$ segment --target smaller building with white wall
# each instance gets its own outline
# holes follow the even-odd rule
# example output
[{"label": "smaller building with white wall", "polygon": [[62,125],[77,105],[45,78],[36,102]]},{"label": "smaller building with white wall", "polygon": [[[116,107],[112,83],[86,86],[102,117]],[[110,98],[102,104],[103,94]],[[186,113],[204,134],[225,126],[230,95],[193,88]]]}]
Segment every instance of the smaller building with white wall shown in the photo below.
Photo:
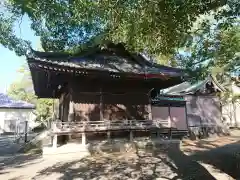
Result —
[{"label": "smaller building with white wall", "polygon": [[223,117],[226,122],[227,123],[229,127],[235,128],[239,128],[240,126],[240,99],[236,99],[234,100],[233,96],[240,96],[240,87],[239,87],[233,82],[229,88],[228,86],[229,91],[232,93],[232,97],[229,98],[227,102],[228,103],[224,103],[223,108]]},{"label": "smaller building with white wall", "polygon": [[34,115],[33,110],[35,109],[35,105],[22,101],[17,101],[12,99],[6,95],[1,93],[0,94],[0,134],[10,133],[24,133],[26,124],[27,121],[27,128],[29,129],[33,128],[35,124],[35,120],[36,116]]}]

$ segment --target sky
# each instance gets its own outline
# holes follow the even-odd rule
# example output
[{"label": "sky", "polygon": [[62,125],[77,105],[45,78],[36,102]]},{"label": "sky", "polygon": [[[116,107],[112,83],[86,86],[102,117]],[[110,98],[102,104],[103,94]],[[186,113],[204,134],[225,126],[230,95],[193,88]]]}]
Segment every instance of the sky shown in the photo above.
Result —
[{"label": "sky", "polygon": [[[15,54],[14,52],[9,50],[1,45],[0,46],[0,58],[1,62],[0,71],[0,92],[5,93],[6,93],[7,90],[10,84],[11,84],[19,78],[20,74],[20,73],[17,72],[20,67],[25,63],[26,63],[26,59],[24,56],[20,57]],[[35,36],[33,31],[31,30],[30,25],[30,21],[25,15],[22,20],[22,21],[21,25],[17,24],[15,28],[15,33],[16,31],[17,36],[27,40],[31,40],[33,48],[36,48],[37,44],[39,41],[39,37]]]}]

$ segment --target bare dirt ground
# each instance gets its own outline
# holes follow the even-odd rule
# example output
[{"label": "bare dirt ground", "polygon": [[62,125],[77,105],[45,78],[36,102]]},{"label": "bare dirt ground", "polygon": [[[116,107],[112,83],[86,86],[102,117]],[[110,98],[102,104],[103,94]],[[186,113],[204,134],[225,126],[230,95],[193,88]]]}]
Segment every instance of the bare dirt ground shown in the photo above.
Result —
[{"label": "bare dirt ground", "polygon": [[91,157],[81,158],[79,154],[52,155],[44,158],[40,155],[20,155],[11,159],[3,161],[0,167],[0,179],[7,180],[26,180],[30,179],[37,180],[52,180],[56,179],[63,180],[73,179],[100,180],[109,179],[113,180],[122,179],[131,179],[146,180],[156,179],[161,180],[166,179],[209,180],[213,179],[221,180],[236,179],[240,178],[240,136],[234,136],[230,137],[221,137],[197,141],[184,140],[180,145],[163,145],[154,149],[148,149],[125,153],[110,154],[107,156],[96,155]]}]

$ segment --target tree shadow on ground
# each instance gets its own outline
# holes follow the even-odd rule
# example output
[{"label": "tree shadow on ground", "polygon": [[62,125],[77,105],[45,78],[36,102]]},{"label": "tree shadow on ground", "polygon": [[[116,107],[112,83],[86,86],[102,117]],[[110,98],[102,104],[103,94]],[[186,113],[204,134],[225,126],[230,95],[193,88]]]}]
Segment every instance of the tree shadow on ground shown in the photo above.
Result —
[{"label": "tree shadow on ground", "polygon": [[13,158],[6,159],[1,162],[0,163],[1,164],[0,167],[0,174],[4,174],[7,172],[3,172],[9,168],[23,168],[21,167],[32,165],[38,163],[34,160],[37,160],[41,158],[41,155],[40,154],[36,154],[26,155],[22,154],[24,155],[19,155],[11,157]]},{"label": "tree shadow on ground", "polygon": [[158,178],[173,179],[190,179],[201,180],[205,179],[210,180],[216,179],[203,167],[197,162],[193,160],[188,156],[181,152],[178,143],[178,145],[165,148],[166,147],[152,147],[143,150],[139,149],[136,153],[125,153],[119,156],[115,155],[107,157],[105,156],[94,156],[85,158],[80,160],[76,160],[66,163],[57,163],[53,166],[47,168],[40,171],[35,178],[43,178],[49,176],[53,173],[61,174],[61,178],[60,176],[59,179],[73,179],[77,178],[88,179],[129,179],[150,180]]},{"label": "tree shadow on ground", "polygon": [[[90,156],[82,159],[79,158],[72,160],[68,157],[68,161],[61,161],[38,172],[34,179],[40,179],[56,173],[60,175],[59,180],[80,178],[85,179],[138,179],[140,180],[161,178],[177,180],[176,179],[212,180],[216,179],[198,162],[201,162],[212,165],[216,169],[220,170],[235,179],[240,178],[240,142],[239,142],[220,147],[214,148],[211,150],[200,151],[188,156],[181,151],[179,144],[150,145],[145,149],[136,148],[136,151],[132,152],[109,154],[107,156],[99,155]],[[37,163],[35,160],[41,157],[40,155],[30,155],[26,156],[20,156],[15,158],[14,161],[9,161],[0,166],[0,173],[7,173],[8,168],[18,168]],[[206,145],[209,142],[205,141]],[[211,145],[214,142],[210,142]]]},{"label": "tree shadow on ground", "polygon": [[204,163],[212,165],[217,169],[218,169],[227,174],[233,178],[236,179],[240,178],[240,141],[220,147],[212,149],[208,151],[198,152],[192,155],[191,154],[191,158],[197,161],[200,161]]},{"label": "tree shadow on ground", "polygon": [[190,157],[186,155],[180,150],[180,146],[177,144],[171,144],[171,145],[166,152],[167,158],[163,159],[162,159],[171,169],[173,171],[178,175],[171,179],[189,179],[200,180],[202,179],[215,180],[215,178],[200,164],[196,161],[194,160]]},{"label": "tree shadow on ground", "polygon": [[215,138],[211,140],[210,139],[194,140],[196,141],[188,140],[183,140],[182,145],[181,143],[181,148],[185,153],[189,154],[193,154],[193,153],[205,151],[220,147],[224,146],[225,144],[229,144],[236,143],[237,139],[235,138],[230,137],[228,136],[224,136],[226,137],[219,138]]},{"label": "tree shadow on ground", "polygon": [[203,151],[210,150],[210,149],[220,147],[216,144],[214,143],[216,142],[211,142],[203,140],[199,140],[201,141],[185,141],[182,146],[182,148],[183,148],[185,152],[190,153],[194,153],[199,151]]}]

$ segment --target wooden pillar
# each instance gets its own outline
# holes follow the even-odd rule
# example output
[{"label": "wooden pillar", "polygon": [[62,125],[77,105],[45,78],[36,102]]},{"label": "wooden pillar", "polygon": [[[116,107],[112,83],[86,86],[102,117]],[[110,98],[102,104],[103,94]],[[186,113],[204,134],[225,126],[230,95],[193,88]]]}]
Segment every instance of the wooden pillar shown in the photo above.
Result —
[{"label": "wooden pillar", "polygon": [[151,104],[148,104],[148,116],[149,120],[153,120],[152,115],[152,108]]},{"label": "wooden pillar", "polygon": [[25,135],[24,139],[25,143],[27,142],[28,128],[28,121],[25,121]]},{"label": "wooden pillar", "polygon": [[56,133],[53,137],[52,142],[52,146],[53,148],[57,148],[57,135]]},{"label": "wooden pillar", "polygon": [[[69,109],[68,118],[68,122],[72,122],[74,119],[74,104],[72,100],[71,102],[71,98],[70,96]],[[71,134],[68,135],[68,140],[71,140],[72,138]]]},{"label": "wooden pillar", "polygon": [[59,119],[62,121],[64,121],[63,114],[64,116],[64,93],[62,93],[59,100]]},{"label": "wooden pillar", "polygon": [[133,140],[133,131],[131,129],[130,134],[130,139],[129,137],[131,143]]},{"label": "wooden pillar", "polygon": [[100,88],[100,102],[99,106],[100,112],[100,121],[103,121],[104,120],[103,115],[103,99],[102,88]]},{"label": "wooden pillar", "polygon": [[107,131],[107,141],[110,142],[111,142],[111,132],[109,131]]},{"label": "wooden pillar", "polygon": [[187,102],[185,102],[185,114],[186,118],[185,116],[186,120],[187,130],[190,131],[188,119],[187,108]]},{"label": "wooden pillar", "polygon": [[130,119],[129,123],[130,121],[130,125],[131,131],[130,129],[129,139],[131,143],[133,141],[133,137],[132,126],[132,121]]},{"label": "wooden pillar", "polygon": [[[54,121],[55,119],[55,99],[54,101],[55,96],[55,90],[53,90],[53,96],[54,98],[51,100],[53,101],[52,108],[52,117],[51,121]],[[49,121],[48,122],[49,124]]]},{"label": "wooden pillar", "polygon": [[84,131],[82,134],[82,145],[84,145],[85,147],[86,143],[86,135]]},{"label": "wooden pillar", "polygon": [[154,91],[154,88],[152,89],[147,93],[148,99],[148,118],[149,120],[153,120],[152,113],[152,104],[151,93],[153,89]]},{"label": "wooden pillar", "polygon": [[172,124],[173,118],[172,120],[170,108],[172,107],[168,106],[168,111],[170,122],[170,128],[169,135],[171,140],[172,138]]},{"label": "wooden pillar", "polygon": [[72,95],[70,95],[69,107],[68,118],[69,123],[70,122],[74,120],[74,102],[72,100]]}]

